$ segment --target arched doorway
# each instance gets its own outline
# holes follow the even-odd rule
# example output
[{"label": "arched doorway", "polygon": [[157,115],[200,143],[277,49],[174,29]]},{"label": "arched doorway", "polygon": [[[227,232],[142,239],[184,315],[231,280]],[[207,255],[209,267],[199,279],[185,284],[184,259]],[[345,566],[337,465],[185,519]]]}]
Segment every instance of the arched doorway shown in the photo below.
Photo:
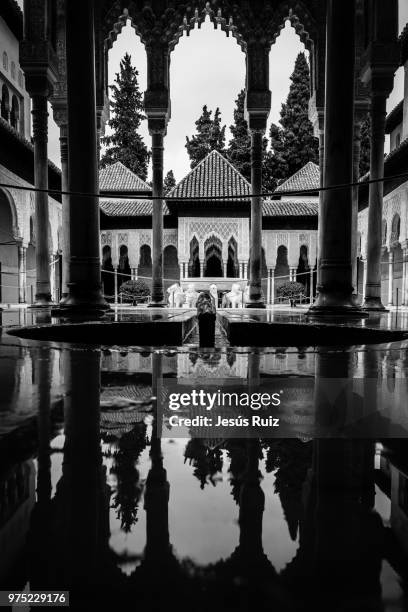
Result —
[{"label": "arched doorway", "polygon": [[391,295],[389,295],[389,303],[400,306],[402,302],[402,287],[403,265],[403,252],[399,241],[400,239],[400,234],[401,222],[399,214],[396,213],[392,219],[390,247],[392,256],[392,286],[389,286],[389,292],[391,288]]},{"label": "arched doorway", "polygon": [[206,240],[204,244],[205,264],[204,277],[223,277],[222,260],[222,244],[220,239],[213,235]]},{"label": "arched doorway", "polygon": [[164,284],[164,288],[167,289],[171,285],[180,280],[180,272],[178,260],[177,248],[173,245],[169,245],[165,247],[163,255],[164,267],[163,266]]},{"label": "arched doorway", "polygon": [[1,116],[4,120],[8,122],[9,121],[10,105],[10,100],[8,87],[7,87],[4,83],[2,87],[1,108]]},{"label": "arched doorway", "polygon": [[275,272],[275,292],[277,292],[278,288],[289,280],[289,275],[288,252],[287,247],[283,245],[280,245],[277,250],[277,254]]},{"label": "arched doorway", "polygon": [[19,299],[18,290],[18,252],[17,243],[14,236],[13,228],[16,224],[15,212],[12,208],[13,204],[6,193],[0,189],[0,288],[0,302],[7,303],[18,303]]},{"label": "arched doorway", "polygon": [[199,277],[200,275],[199,247],[198,239],[194,236],[190,242],[190,256],[188,264],[188,277]]},{"label": "arched doorway", "polygon": [[125,245],[121,245],[119,251],[119,255],[118,278],[118,290],[122,284],[127,281],[131,279],[131,270],[129,262],[128,251],[128,247]]},{"label": "arched doorway", "polygon": [[114,270],[112,262],[111,253],[111,248],[109,245],[105,245],[102,250],[102,278],[103,290],[105,298],[110,301],[114,299]]},{"label": "arched doorway", "polygon": [[10,115],[10,122],[13,128],[17,130],[18,130],[19,124],[20,113],[19,110],[19,104],[16,95],[13,95],[12,98],[11,110]]},{"label": "arched doorway", "polygon": [[308,259],[308,249],[306,245],[301,245],[300,248],[299,259],[296,277],[296,280],[304,285],[304,293],[307,297],[309,295],[310,287],[310,276],[309,271],[310,269]]},{"label": "arched doorway", "polygon": [[140,254],[138,270],[138,278],[142,279],[151,289],[152,279],[152,266],[151,249],[149,245],[144,244],[140,248]]},{"label": "arched doorway", "polygon": [[232,236],[228,243],[228,249],[227,272],[227,278],[235,278],[239,277],[238,247],[236,241]]}]

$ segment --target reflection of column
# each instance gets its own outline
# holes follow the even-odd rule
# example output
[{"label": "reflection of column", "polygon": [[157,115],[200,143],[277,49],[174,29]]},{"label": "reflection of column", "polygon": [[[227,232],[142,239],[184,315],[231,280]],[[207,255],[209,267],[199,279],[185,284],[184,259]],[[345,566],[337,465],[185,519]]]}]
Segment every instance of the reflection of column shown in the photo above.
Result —
[{"label": "reflection of column", "polygon": [[[324,187],[342,184],[349,185],[352,181],[352,167],[355,70],[355,3],[341,3],[334,0],[328,0],[327,5],[326,93],[325,108],[325,130]],[[339,190],[326,190],[323,195],[319,227],[320,239],[319,268],[319,295],[309,311],[314,314],[329,314],[335,312],[344,313],[359,311],[352,303],[351,235],[352,227],[352,191],[350,187]]]},{"label": "reflection of column", "polygon": [[393,285],[394,263],[394,252],[390,246],[390,249],[388,261],[388,306],[392,306],[393,304]]},{"label": "reflection of column", "polygon": [[88,312],[98,314],[109,308],[102,294],[100,251],[100,222],[99,199],[94,194],[98,194],[98,164],[96,140],[95,52],[94,19],[94,0],[83,0],[80,12],[75,0],[66,0],[66,54],[68,114],[68,180],[70,192],[83,193],[90,195],[70,195],[69,202],[70,258],[69,263],[69,294],[61,305],[64,310],[74,313]]},{"label": "reflection of column", "polygon": [[38,463],[37,494],[38,502],[42,504],[48,502],[51,498],[51,464],[50,447],[51,427],[50,418],[51,400],[50,396],[51,392],[52,360],[53,352],[44,352],[34,363],[34,380],[38,389]]},{"label": "reflection of column", "polygon": [[48,122],[47,99],[46,95],[33,95],[32,100],[32,115],[34,150],[34,181],[36,189],[44,190],[35,192],[35,222],[36,244],[36,284],[35,307],[48,307],[52,302],[50,283],[49,248],[49,228],[48,185]]},{"label": "reflection of column", "polygon": [[60,509],[59,521],[61,544],[61,560],[64,565],[64,573],[70,585],[83,588],[85,584],[96,583],[100,552],[107,543],[102,540],[108,538],[107,519],[108,507],[105,490],[100,443],[100,352],[82,351],[81,354],[67,354],[63,365],[68,371],[63,375],[69,387],[64,400],[65,441],[64,450],[63,475],[58,485],[56,497],[58,501],[56,507]]},{"label": "reflection of column", "polygon": [[18,299],[19,303],[26,303],[26,287],[27,283],[26,274],[26,253],[27,249],[21,243],[18,246]]}]

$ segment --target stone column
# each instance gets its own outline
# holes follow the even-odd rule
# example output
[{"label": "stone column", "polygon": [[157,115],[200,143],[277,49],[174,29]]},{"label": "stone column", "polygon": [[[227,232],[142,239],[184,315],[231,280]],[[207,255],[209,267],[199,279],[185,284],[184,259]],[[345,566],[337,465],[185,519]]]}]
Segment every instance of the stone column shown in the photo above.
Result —
[{"label": "stone column", "polygon": [[268,266],[267,273],[267,290],[266,303],[267,305],[270,304],[271,298],[270,299],[271,289],[271,271],[269,267]]},{"label": "stone column", "polygon": [[271,305],[274,305],[275,301],[275,267],[272,267],[271,270],[271,301],[270,299]]},{"label": "stone column", "polygon": [[363,301],[365,300],[365,296],[367,277],[367,260],[365,257],[363,260]]},{"label": "stone column", "polygon": [[[366,254],[367,260],[367,276],[365,292],[365,298],[363,306],[366,310],[385,310],[381,300],[381,268],[382,234],[383,188],[383,181],[369,184],[369,190],[368,224]],[[379,89],[372,92],[371,106],[370,111],[371,123],[370,179],[376,179],[382,178],[384,174],[384,153],[386,106],[388,91]]]},{"label": "stone column", "polygon": [[394,261],[394,252],[390,246],[390,249],[388,263],[388,306],[393,306],[394,302],[393,289],[393,283]]},{"label": "stone column", "polygon": [[[62,294],[61,299],[64,300],[68,295],[70,249],[69,230],[69,196],[66,194],[62,196]],[[66,124],[60,126],[60,145],[61,167],[61,188],[63,192],[68,192],[68,128]]]},{"label": "stone column", "polygon": [[407,298],[407,290],[408,286],[407,282],[408,260],[408,248],[403,246],[403,266],[402,287],[401,305],[404,306],[408,305]]},{"label": "stone column", "polygon": [[36,189],[46,190],[35,192],[35,217],[36,249],[36,290],[34,307],[50,307],[52,300],[51,296],[50,277],[49,244],[49,225],[48,188],[48,123],[47,96],[43,94],[32,95],[32,113],[34,152],[34,182]]},{"label": "stone column", "polygon": [[[353,130],[355,69],[355,4],[328,0],[327,5],[327,26],[325,128],[324,187],[341,184],[350,184],[352,180]],[[326,190],[323,195],[320,219],[320,234],[321,238],[319,295],[309,311],[313,315],[348,314],[356,314],[360,310],[352,303],[352,292],[351,241],[352,225],[352,188],[348,187],[340,190]]]},{"label": "stone column", "polygon": [[75,0],[66,0],[66,56],[67,78],[68,120],[68,191],[90,195],[71,195],[69,201],[69,242],[70,250],[68,295],[61,306],[67,313],[76,314],[90,313],[98,315],[110,309],[102,294],[100,251],[99,199],[92,194],[98,194],[98,165],[96,135],[95,62],[94,9],[93,0],[84,0],[79,11]]},{"label": "stone column", "polygon": [[26,251],[27,251],[26,247],[19,243],[18,248],[18,303],[26,303]]},{"label": "stone column", "polygon": [[263,139],[271,106],[271,93],[269,89],[269,60],[270,44],[261,40],[260,36],[254,36],[248,43],[246,57],[246,94],[245,107],[248,126],[251,137],[251,188],[252,192],[251,203],[250,238],[250,265],[249,296],[247,307],[252,308],[264,308],[265,304],[262,297],[261,276],[262,248],[262,199],[260,195],[262,191],[262,167]]},{"label": "stone column", "polygon": [[247,267],[248,269],[248,264],[246,263],[244,263],[243,272],[243,276],[246,281],[248,278],[248,272]]},{"label": "stone column", "polygon": [[227,264],[224,260],[223,265],[223,272],[224,278],[227,278]]},{"label": "stone column", "polygon": [[313,302],[314,297],[314,293],[313,289],[314,279],[313,267],[311,264],[309,271],[310,276],[309,277],[309,284],[310,282],[309,290],[310,304],[314,303]]},{"label": "stone column", "polygon": [[204,277],[204,262],[202,261],[200,261],[200,276],[201,278]]},{"label": "stone column", "polygon": [[151,307],[163,307],[167,305],[164,298],[163,279],[163,144],[170,113],[169,78],[169,64],[170,52],[168,46],[157,39],[150,33],[149,42],[146,46],[147,60],[147,88],[144,99],[145,109],[148,120],[148,127],[152,140],[152,146],[153,196],[160,199],[153,200],[152,231],[152,294]]},{"label": "stone column", "polygon": [[263,142],[263,132],[259,130],[251,130],[251,180],[252,194],[256,194],[251,197],[251,234],[250,257],[250,272],[249,301],[246,307],[253,308],[264,308],[265,304],[262,297],[261,278],[262,244],[262,197],[259,195],[262,190],[262,164]]}]

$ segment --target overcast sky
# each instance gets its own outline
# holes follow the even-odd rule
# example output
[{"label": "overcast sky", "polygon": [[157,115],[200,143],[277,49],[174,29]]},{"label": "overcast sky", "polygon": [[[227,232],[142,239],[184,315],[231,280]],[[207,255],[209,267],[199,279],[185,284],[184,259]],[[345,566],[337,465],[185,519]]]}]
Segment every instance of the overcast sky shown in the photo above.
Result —
[{"label": "overcast sky", "polygon": [[[233,112],[237,95],[244,86],[245,76],[245,57],[235,39],[218,30],[207,20],[201,27],[182,37],[172,53],[170,70],[172,115],[165,140],[164,160],[165,172],[172,168],[178,182],[189,170],[189,160],[185,147],[185,138],[195,133],[195,123],[205,103],[213,110],[219,105],[222,115],[222,120],[227,126],[227,141],[230,137],[229,127],[233,119]],[[285,100],[288,93],[290,82],[289,77],[293,70],[295,58],[304,47],[288,21],[270,52],[270,88],[272,92],[272,106],[269,122],[278,122],[281,105]],[[146,58],[143,45],[129,24],[122,31],[109,54],[109,83],[113,82],[121,59],[127,51],[132,57],[132,62],[139,71],[139,82],[142,92],[146,87]],[[50,117],[49,148],[49,157],[59,166],[59,153],[58,130]],[[394,89],[388,101],[388,110],[392,109],[403,97],[403,69],[399,68],[396,76]],[[408,1],[400,0],[400,30],[408,21]],[[150,138],[147,131],[146,121],[140,131],[150,149]]]}]

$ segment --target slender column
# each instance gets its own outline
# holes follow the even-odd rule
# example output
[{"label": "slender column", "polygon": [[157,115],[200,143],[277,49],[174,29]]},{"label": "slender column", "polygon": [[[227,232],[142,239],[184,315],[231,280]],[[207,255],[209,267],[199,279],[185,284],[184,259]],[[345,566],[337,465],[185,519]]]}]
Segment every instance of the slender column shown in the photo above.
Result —
[{"label": "slender column", "polygon": [[[152,299],[149,305],[152,307],[162,307],[166,305],[164,298],[163,281],[163,199],[153,200],[152,233]],[[150,129],[152,140],[152,167],[153,197],[163,198],[163,141],[165,130],[154,130]]]},{"label": "slender column", "polygon": [[365,300],[365,296],[367,277],[367,260],[365,257],[363,260],[363,301]]},{"label": "slender column", "polygon": [[[320,282],[320,276],[319,272],[320,266],[320,255],[322,247],[321,243],[322,239],[321,225],[321,221],[323,202],[324,193],[321,189],[319,192],[319,203],[318,226],[317,247],[318,251],[317,256],[318,261],[317,270],[317,286]],[[320,180],[320,186],[323,186],[324,182],[324,129],[319,130],[319,158]],[[323,123],[323,117],[319,120]]]},{"label": "slender column", "polygon": [[[353,187],[352,206],[352,243],[351,250],[352,272],[353,298],[356,305],[357,305],[358,296],[357,275],[357,254],[358,246],[357,242],[358,230],[358,204],[359,190],[358,186]],[[359,170],[361,146],[361,122],[355,118],[354,129],[353,162],[353,181],[354,183],[358,182],[359,176]]]},{"label": "slender column", "polygon": [[21,243],[18,246],[18,299],[19,303],[26,303],[26,286],[27,282],[26,275],[26,253],[27,249]]},{"label": "slender column", "polygon": [[266,298],[267,305],[270,304],[271,300],[271,296],[270,298],[271,292],[271,272],[270,268],[268,268],[267,273],[267,300]]},{"label": "slender column", "polygon": [[227,263],[223,262],[223,272],[224,278],[227,278]]},{"label": "slender column", "polygon": [[388,306],[392,306],[394,302],[393,301],[393,283],[394,261],[394,251],[391,249],[389,253],[388,268]]},{"label": "slender column", "polygon": [[243,272],[243,276],[246,281],[248,278],[248,264],[246,263],[244,263]]},{"label": "slender column", "polygon": [[[324,187],[342,184],[350,184],[352,180],[353,129],[355,70],[355,3],[343,3],[336,0],[328,0],[327,7],[326,87],[325,118]],[[323,315],[336,313],[343,314],[360,312],[353,303],[352,297],[351,235],[352,231],[352,191],[350,186],[342,189],[325,191],[322,200],[320,224],[321,247],[320,256],[320,275],[319,294],[315,303],[310,309],[310,313]]]},{"label": "slender column", "polygon": [[313,270],[313,266],[310,266],[309,275],[310,273],[309,280],[309,285],[310,283],[309,290],[310,304],[314,303],[313,302],[314,297],[313,286],[314,277]]},{"label": "slender column", "polygon": [[[36,290],[34,307],[47,307],[51,305],[51,297],[49,255],[49,218],[48,195],[46,191],[35,192],[35,219],[36,241]],[[33,134],[34,146],[34,182],[37,189],[48,190],[48,122],[47,99],[46,95],[32,95]]]},{"label": "slender column", "polygon": [[[98,166],[96,136],[95,58],[94,13],[94,0],[83,0],[80,12],[75,0],[66,0],[66,50],[68,117],[68,181],[69,191],[88,194],[98,194]],[[87,312],[99,314],[110,308],[103,297],[101,278],[99,204],[98,198],[91,196],[71,195],[69,205],[69,237],[70,248],[69,271],[69,293],[61,307],[74,314]]]},{"label": "slender column", "polygon": [[[61,295],[63,301],[68,295],[69,291],[68,282],[69,284],[69,263],[70,257],[69,222],[70,218],[69,211],[69,195],[62,195],[62,297]],[[68,192],[68,129],[67,125],[61,125],[60,130],[60,146],[61,168],[61,188],[63,192]]]},{"label": "slender column", "polygon": [[259,195],[262,190],[262,156],[263,134],[262,130],[251,130],[251,180],[252,194],[256,194],[251,197],[251,237],[250,260],[250,276],[249,299],[247,307],[252,308],[264,308],[265,304],[262,298],[261,279],[262,230],[262,197]]},{"label": "slender column", "polygon": [[272,267],[271,270],[271,305],[274,305],[275,301],[275,267]]},{"label": "slender column", "polygon": [[[381,268],[382,234],[383,186],[383,181],[369,184],[368,228],[367,237],[367,275],[364,308],[368,310],[384,310],[381,298]],[[382,178],[384,174],[384,151],[385,129],[386,107],[387,93],[373,91],[370,110],[371,122],[371,143],[370,166],[370,179],[376,179]]]},{"label": "slender column", "polygon": [[408,267],[407,263],[408,255],[408,250],[405,246],[405,248],[403,248],[403,266],[402,287],[402,294],[401,305],[405,306],[406,304],[407,306],[407,273]]},{"label": "slender column", "polygon": [[118,268],[115,267],[114,272],[114,304],[117,305],[118,303]]},{"label": "slender column", "polygon": [[201,278],[204,277],[204,262],[200,262],[200,276]]}]

